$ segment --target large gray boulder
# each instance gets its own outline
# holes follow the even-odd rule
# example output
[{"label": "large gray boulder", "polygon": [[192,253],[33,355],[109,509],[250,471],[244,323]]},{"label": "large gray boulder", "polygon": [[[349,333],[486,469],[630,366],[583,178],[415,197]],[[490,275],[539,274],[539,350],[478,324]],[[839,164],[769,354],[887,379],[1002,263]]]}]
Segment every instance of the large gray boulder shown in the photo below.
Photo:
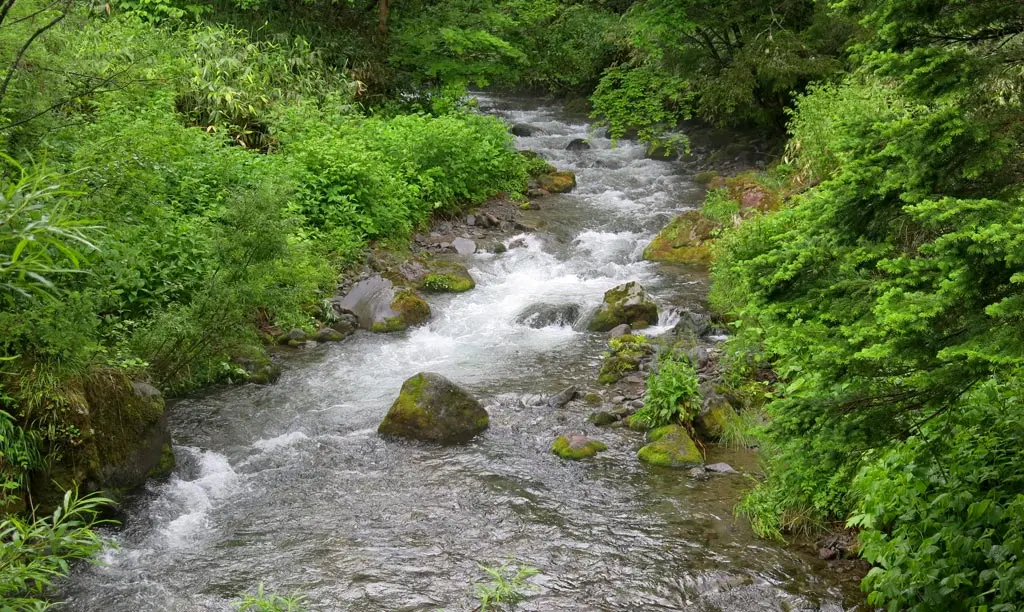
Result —
[{"label": "large gray boulder", "polygon": [[489,415],[482,405],[463,388],[437,373],[419,373],[404,382],[399,395],[378,428],[378,434],[446,444],[466,442],[489,427]]},{"label": "large gray boulder", "polygon": [[604,296],[604,302],[589,324],[588,329],[592,331],[609,331],[623,324],[628,324],[633,329],[641,329],[658,322],[658,307],[643,287],[634,280],[607,291]]},{"label": "large gray boulder", "polygon": [[425,322],[431,315],[429,305],[411,289],[396,288],[392,282],[379,275],[375,275],[354,285],[349,292],[334,306],[337,311],[353,313],[357,318],[360,327],[375,332],[387,332],[400,331]]}]

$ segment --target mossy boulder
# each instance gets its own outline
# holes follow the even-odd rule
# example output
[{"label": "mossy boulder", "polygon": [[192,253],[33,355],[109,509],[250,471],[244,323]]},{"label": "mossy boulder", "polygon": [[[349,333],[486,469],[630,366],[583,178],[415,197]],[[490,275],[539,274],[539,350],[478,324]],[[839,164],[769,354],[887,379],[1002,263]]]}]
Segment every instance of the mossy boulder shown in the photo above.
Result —
[{"label": "mossy boulder", "polygon": [[645,463],[657,466],[684,468],[690,468],[699,466],[703,464],[703,457],[685,428],[679,425],[668,425],[650,431],[647,435],[648,443],[638,451],[638,458]]},{"label": "mossy boulder", "polygon": [[489,414],[468,391],[437,373],[420,373],[404,382],[399,395],[378,428],[378,434],[446,444],[465,442],[485,430],[489,425]]},{"label": "mossy boulder", "polygon": [[151,477],[165,477],[174,468],[175,462],[165,415],[164,399],[158,390],[148,383],[131,380],[123,371],[112,368],[98,368],[70,382],[61,393],[68,401],[68,424],[78,432],[75,448],[33,480],[33,500],[47,510],[59,504],[64,490],[77,486],[83,492],[102,491],[115,499],[141,486]]},{"label": "mossy boulder", "polygon": [[575,173],[568,171],[559,171],[538,176],[537,181],[540,187],[550,193],[566,193],[571,191],[577,186]]},{"label": "mossy boulder", "polygon": [[718,227],[713,221],[706,218],[698,211],[688,211],[678,216],[659,232],[645,249],[643,255],[645,260],[672,263],[697,264],[707,264],[711,257],[712,232]]},{"label": "mossy boulder", "polygon": [[694,418],[693,425],[696,432],[700,437],[706,440],[717,441],[722,437],[730,423],[740,418],[733,407],[722,396],[715,396],[706,402],[704,409]]},{"label": "mossy boulder", "polygon": [[588,325],[588,330],[606,332],[624,324],[628,324],[634,329],[641,329],[658,322],[658,309],[656,304],[643,287],[634,280],[609,290],[605,293],[603,303]]},{"label": "mossy boulder", "polygon": [[645,152],[645,158],[660,161],[674,161],[680,159],[680,154],[678,150],[663,143],[654,143],[649,146]]},{"label": "mossy boulder", "polygon": [[587,418],[588,423],[592,424],[599,427],[606,427],[618,422],[620,420],[618,416],[612,413],[603,411],[593,413]]},{"label": "mossy boulder", "polygon": [[468,291],[476,287],[476,283],[465,268],[453,263],[450,269],[430,272],[424,278],[421,286],[423,290],[434,292],[444,292],[459,293]]},{"label": "mossy boulder", "polygon": [[281,374],[281,367],[271,359],[262,347],[245,345],[235,349],[230,361],[245,373],[245,378],[242,382],[251,382],[255,384],[271,384],[277,381]]},{"label": "mossy boulder", "polygon": [[602,442],[588,438],[581,434],[571,434],[568,436],[560,436],[556,438],[551,447],[551,452],[564,459],[573,460],[578,460],[591,457],[602,451],[607,450],[607,446]]},{"label": "mossy boulder", "polygon": [[340,311],[353,313],[357,318],[361,328],[383,333],[401,331],[422,323],[429,319],[431,313],[428,303],[411,289],[397,287],[389,280],[377,274],[357,283],[350,290],[334,307]]},{"label": "mossy boulder", "polygon": [[338,330],[330,327],[326,327],[318,330],[313,337],[315,341],[323,343],[324,342],[338,342],[344,339],[347,335]]},{"label": "mossy boulder", "polygon": [[475,288],[475,282],[465,266],[459,263],[435,257],[426,253],[415,255],[379,249],[371,253],[371,265],[383,277],[399,287],[410,287],[414,289],[437,293],[446,292],[464,292]]},{"label": "mossy boulder", "polygon": [[404,289],[396,292],[390,306],[394,315],[386,318],[382,321],[375,322],[371,327],[371,331],[382,333],[387,333],[404,330],[427,321],[431,315],[429,305],[412,290]]},{"label": "mossy boulder", "polygon": [[609,350],[604,356],[598,380],[600,384],[613,384],[621,379],[631,372],[638,371],[643,360],[653,354],[654,350],[647,338],[639,335],[626,335],[609,340]]}]

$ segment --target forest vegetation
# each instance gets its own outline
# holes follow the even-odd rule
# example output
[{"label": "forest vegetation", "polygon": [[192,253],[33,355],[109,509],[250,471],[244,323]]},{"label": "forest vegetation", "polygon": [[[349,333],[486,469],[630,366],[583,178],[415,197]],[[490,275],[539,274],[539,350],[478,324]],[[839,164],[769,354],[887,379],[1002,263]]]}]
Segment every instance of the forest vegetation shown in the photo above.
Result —
[{"label": "forest vegetation", "polygon": [[[342,270],[360,260],[370,242],[401,243],[433,215],[453,214],[495,195],[523,193],[529,168],[502,121],[476,113],[464,96],[467,88],[519,89],[588,100],[591,116],[613,136],[687,150],[686,121],[759,132],[786,145],[757,181],[780,194],[778,211],[754,214],[720,232],[713,250],[711,305],[733,330],[727,344],[730,381],[764,397],[765,424],[756,431],[769,474],[737,508],[764,538],[785,538],[818,530],[853,528],[872,569],[862,583],[871,605],[894,610],[1017,610],[1024,604],[1024,129],[1024,4],[1002,0],[373,0],[113,0],[107,4],[55,0],[0,0],[0,514],[0,595],[12,610],[40,608],[50,581],[102,545],[92,531],[99,500],[47,494],[53,482],[73,487],[83,474],[61,468],[90,442],[80,414],[137,380],[171,396],[244,375],[234,358],[260,351],[268,330],[313,329],[333,316],[326,303]],[[657,382],[667,398],[683,383]]]}]

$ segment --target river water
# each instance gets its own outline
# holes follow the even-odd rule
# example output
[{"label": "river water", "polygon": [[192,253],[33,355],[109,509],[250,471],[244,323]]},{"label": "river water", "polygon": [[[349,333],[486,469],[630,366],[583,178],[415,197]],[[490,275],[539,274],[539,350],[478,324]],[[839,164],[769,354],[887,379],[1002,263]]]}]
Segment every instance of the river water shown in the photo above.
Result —
[{"label": "river water", "polygon": [[[554,410],[520,401],[524,395],[555,392],[570,384],[593,385],[607,338],[558,325],[535,330],[514,321],[523,309],[535,303],[572,303],[595,309],[607,288],[636,279],[651,291],[665,311],[653,335],[674,324],[671,308],[699,303],[707,281],[702,269],[672,269],[640,260],[643,247],[674,213],[698,206],[704,192],[678,164],[645,160],[641,146],[591,135],[585,119],[529,100],[480,98],[484,110],[539,129],[516,144],[577,173],[579,186],[572,194],[548,198],[534,215],[544,228],[501,255],[477,254],[464,258],[479,286],[467,294],[430,298],[435,318],[425,327],[394,335],[359,333],[342,344],[318,346],[289,359],[277,385],[226,388],[175,403],[169,413],[180,466],[166,483],[155,483],[130,503],[124,528],[113,534],[119,547],[104,554],[104,566],[76,570],[61,594],[71,610],[112,612],[229,610],[236,596],[261,582],[274,591],[305,593],[310,611],[473,610],[472,583],[484,578],[478,564],[496,565],[512,558],[539,568],[536,593],[520,610],[842,610],[857,605],[856,585],[813,557],[756,539],[731,510],[752,480],[739,474],[692,481],[684,472],[649,468],[635,460],[642,435],[620,429],[600,430],[585,425],[585,408]],[[491,429],[468,445],[444,448],[380,440],[374,431],[405,379],[419,371],[436,371],[466,386],[483,400],[491,414]],[[566,462],[547,451],[555,435],[581,429],[608,444],[609,450],[586,462]],[[740,470],[757,472],[757,458],[748,452],[709,448],[709,461],[727,461]],[[591,137],[592,150],[577,152],[564,150],[570,139]]]}]

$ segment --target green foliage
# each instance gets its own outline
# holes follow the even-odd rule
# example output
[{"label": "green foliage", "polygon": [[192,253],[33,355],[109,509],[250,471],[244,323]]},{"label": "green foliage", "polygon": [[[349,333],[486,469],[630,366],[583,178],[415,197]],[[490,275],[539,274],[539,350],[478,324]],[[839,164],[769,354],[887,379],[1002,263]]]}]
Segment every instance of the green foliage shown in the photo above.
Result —
[{"label": "green foliage", "polygon": [[264,589],[264,585],[260,583],[255,594],[245,594],[232,605],[240,612],[300,612],[304,611],[305,596],[299,593],[293,593],[286,596],[275,593],[267,593]]},{"label": "green foliage", "polygon": [[68,491],[52,515],[34,520],[23,520],[11,515],[0,522],[0,610],[14,612],[43,610],[52,606],[46,600],[47,591],[54,581],[68,573],[72,562],[79,560],[95,562],[94,555],[108,543],[95,531],[96,527],[107,522],[98,518],[102,507],[111,501],[96,495],[79,497],[75,491]]},{"label": "green foliage", "polygon": [[96,249],[89,236],[97,229],[78,217],[68,205],[68,200],[74,194],[62,188],[59,178],[37,167],[24,167],[6,155],[0,154],[0,161],[8,165],[0,180],[0,292],[9,308],[21,298],[29,298],[43,294],[51,295],[55,288],[53,276],[79,270],[84,251]]},{"label": "green foliage", "polygon": [[719,441],[723,445],[734,448],[750,448],[758,445],[757,431],[766,424],[762,412],[755,408],[745,408],[736,413],[735,417],[724,421]]},{"label": "green foliage", "polygon": [[635,423],[650,429],[676,423],[689,423],[701,408],[701,396],[696,372],[688,357],[666,352],[659,361],[656,368],[649,375],[646,381],[646,393],[643,407],[638,410],[630,420],[631,426]]},{"label": "green foliage", "polygon": [[770,475],[739,507],[760,534],[778,537],[847,520],[861,529],[864,556],[877,565],[864,582],[872,605],[892,609],[1015,609],[1020,607],[1020,385],[1014,380],[1024,364],[1021,283],[1024,278],[1024,193],[1021,188],[1024,72],[1019,41],[1022,7],[1002,5],[985,10],[959,3],[872,0],[839,3],[871,31],[856,48],[861,67],[840,84],[816,87],[799,100],[793,119],[789,159],[795,180],[812,186],[780,212],[751,219],[719,240],[712,300],[732,315],[743,346],[758,347],[779,378],[762,435]]},{"label": "green foliage", "polygon": [[622,138],[631,130],[636,130],[637,137],[643,141],[656,141],[682,121],[691,118],[692,97],[685,78],[666,72],[655,66],[641,66],[633,69],[623,66],[617,66],[608,69],[604,74],[591,99],[593,106],[592,116],[609,127],[609,135],[614,139]]},{"label": "green foliage", "polygon": [[540,573],[538,569],[525,564],[510,562],[505,563],[498,567],[478,566],[489,576],[489,581],[484,583],[474,583],[474,592],[480,603],[479,611],[484,612],[514,609],[517,604],[527,599],[532,592],[538,590],[536,586],[529,582],[530,578]]},{"label": "green foliage", "polygon": [[638,129],[640,140],[654,141],[683,120],[693,117],[724,125],[759,125],[777,129],[782,126],[783,112],[793,91],[798,91],[812,81],[828,77],[840,69],[843,46],[852,29],[848,22],[830,13],[827,3],[736,0],[729,2],[698,1],[683,3],[661,0],[646,0],[634,3],[627,15],[630,58],[605,72],[593,96],[594,115],[609,126],[612,136],[619,137],[631,128]]},{"label": "green foliage", "polygon": [[401,5],[396,6],[396,25],[392,34],[395,43],[389,60],[401,70],[429,83],[485,86],[495,79],[507,78],[527,61],[523,51],[501,36],[515,24],[508,16],[491,2],[476,0],[457,0],[453,2],[433,3],[416,3],[403,14]]},{"label": "green foliage", "polygon": [[723,227],[728,227],[733,225],[736,218],[740,211],[740,204],[730,196],[727,189],[714,189],[709,191],[705,199],[701,212],[704,217]]},{"label": "green foliage", "polygon": [[[862,555],[875,566],[863,581],[869,604],[895,610],[929,611],[940,607],[956,610],[1017,610],[1024,597],[1024,427],[1019,417],[1024,398],[1018,372],[988,380],[964,400],[965,410],[953,418],[932,424],[863,468],[853,484],[861,499],[849,525],[861,528]],[[921,580],[922,575],[938,579]]]}]

